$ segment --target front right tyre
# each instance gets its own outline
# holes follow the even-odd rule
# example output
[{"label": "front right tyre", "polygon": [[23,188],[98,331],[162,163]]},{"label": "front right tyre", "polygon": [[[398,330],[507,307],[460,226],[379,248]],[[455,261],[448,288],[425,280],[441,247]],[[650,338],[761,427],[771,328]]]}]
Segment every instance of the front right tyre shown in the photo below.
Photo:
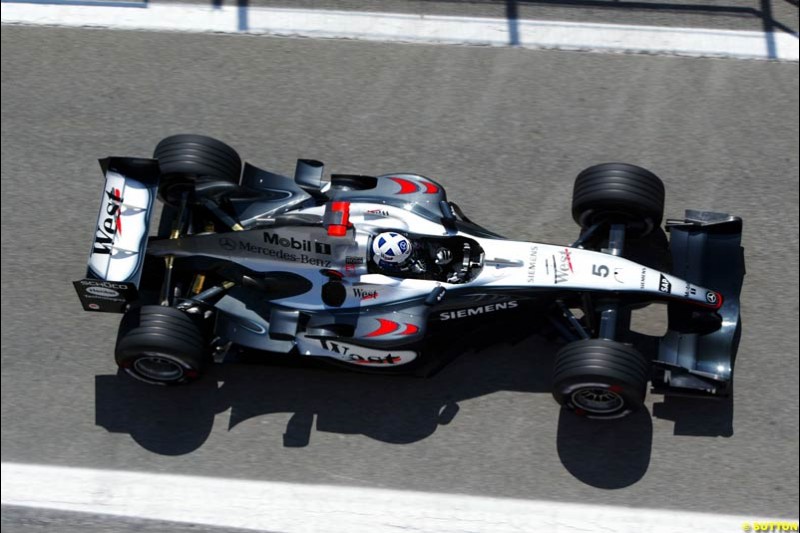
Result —
[{"label": "front right tyre", "polygon": [[635,348],[618,342],[604,339],[587,339],[570,343],[562,348],[556,356],[553,374],[553,397],[559,404],[579,415],[596,419],[611,419],[624,417],[643,407],[650,370],[650,364]]}]

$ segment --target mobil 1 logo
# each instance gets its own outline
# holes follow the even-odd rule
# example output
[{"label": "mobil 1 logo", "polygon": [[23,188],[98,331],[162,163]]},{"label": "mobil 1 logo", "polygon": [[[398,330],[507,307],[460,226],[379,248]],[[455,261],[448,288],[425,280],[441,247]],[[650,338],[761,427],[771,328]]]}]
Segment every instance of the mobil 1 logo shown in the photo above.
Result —
[{"label": "mobil 1 logo", "polygon": [[290,249],[323,255],[331,255],[331,245],[327,243],[313,241],[306,239],[297,239],[294,237],[283,237],[276,233],[264,232],[264,242],[270,244]]}]

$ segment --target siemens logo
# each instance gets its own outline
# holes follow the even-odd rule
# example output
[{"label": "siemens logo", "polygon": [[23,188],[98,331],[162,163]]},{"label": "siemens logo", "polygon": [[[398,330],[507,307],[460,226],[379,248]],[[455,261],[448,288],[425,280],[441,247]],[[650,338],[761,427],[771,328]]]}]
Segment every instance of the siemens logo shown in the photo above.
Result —
[{"label": "siemens logo", "polygon": [[441,312],[439,315],[441,321],[470,317],[502,310],[518,308],[518,301],[510,301],[500,303],[490,304],[482,306],[455,311]]}]

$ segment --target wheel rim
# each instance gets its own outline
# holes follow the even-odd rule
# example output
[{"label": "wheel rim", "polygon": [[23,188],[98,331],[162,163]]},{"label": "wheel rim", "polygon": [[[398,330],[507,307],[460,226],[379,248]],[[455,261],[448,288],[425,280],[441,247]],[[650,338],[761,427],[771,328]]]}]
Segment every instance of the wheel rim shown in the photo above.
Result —
[{"label": "wheel rim", "polygon": [[161,187],[160,194],[161,198],[167,203],[176,206],[180,205],[180,200],[183,193],[186,192],[191,196],[194,191],[194,185],[193,181],[187,181],[183,179],[175,179],[173,183],[169,183],[169,180],[165,180],[166,183]]},{"label": "wheel rim", "polygon": [[605,387],[597,386],[581,387],[571,393],[571,400],[576,409],[581,409],[587,412],[595,414],[607,414],[615,412],[621,409],[625,404],[624,399],[617,393]]},{"label": "wheel rim", "polygon": [[180,380],[184,375],[184,368],[173,360],[159,355],[147,355],[136,359],[133,364],[133,371],[144,379],[159,382],[171,382]]},{"label": "wheel rim", "polygon": [[606,211],[600,212],[591,210],[582,214],[579,221],[579,225],[584,228],[588,228],[595,224],[604,222],[613,223],[622,223],[626,225],[631,236],[644,236],[652,232],[655,224],[652,218],[628,212],[618,211]]}]

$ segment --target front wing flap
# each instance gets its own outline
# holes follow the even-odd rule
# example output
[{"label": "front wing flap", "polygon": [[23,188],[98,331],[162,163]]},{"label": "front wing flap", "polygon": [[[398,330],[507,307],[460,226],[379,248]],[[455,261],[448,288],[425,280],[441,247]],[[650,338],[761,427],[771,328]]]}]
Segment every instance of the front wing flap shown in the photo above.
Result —
[{"label": "front wing flap", "polygon": [[654,386],[717,395],[729,395],[740,329],[740,294],[745,272],[744,254],[741,246],[742,220],[727,214],[687,210],[683,221],[668,221],[673,262],[673,273],[692,284],[711,287],[724,299],[713,317],[690,309],[679,303],[669,303],[669,330],[661,340],[656,364],[661,380],[654,379]]}]

